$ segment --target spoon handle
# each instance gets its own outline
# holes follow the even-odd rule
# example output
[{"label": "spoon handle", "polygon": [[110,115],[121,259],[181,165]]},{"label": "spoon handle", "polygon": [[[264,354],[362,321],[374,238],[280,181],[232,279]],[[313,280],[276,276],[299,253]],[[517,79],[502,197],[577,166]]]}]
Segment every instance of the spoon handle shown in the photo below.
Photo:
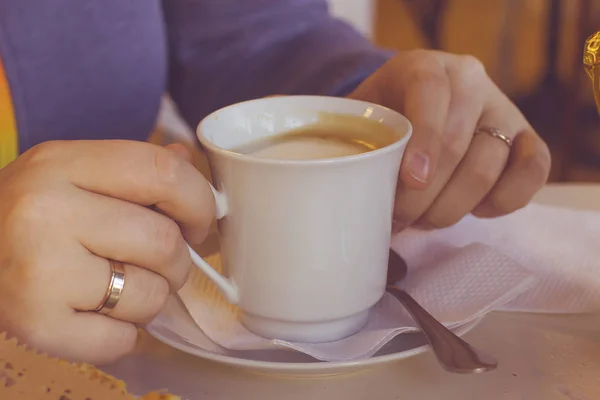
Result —
[{"label": "spoon handle", "polygon": [[476,349],[461,339],[432,316],[416,301],[405,291],[395,286],[388,286],[386,290],[393,295],[401,302],[417,324],[428,340],[433,351],[442,366],[449,372],[462,373],[476,373],[490,371],[496,369],[498,362],[493,357],[481,351]]}]

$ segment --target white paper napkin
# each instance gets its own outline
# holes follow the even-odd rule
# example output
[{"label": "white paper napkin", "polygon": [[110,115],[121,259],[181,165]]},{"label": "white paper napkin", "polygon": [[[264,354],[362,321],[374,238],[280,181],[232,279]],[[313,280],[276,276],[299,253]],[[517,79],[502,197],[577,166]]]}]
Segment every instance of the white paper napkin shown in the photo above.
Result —
[{"label": "white paper napkin", "polygon": [[[407,230],[393,238],[392,248],[401,254],[409,266],[409,274],[400,284],[433,315],[448,326],[455,327],[471,322],[494,310],[576,313],[600,311],[600,213],[585,212],[538,205],[532,205],[508,216],[491,220],[479,220],[473,217],[467,217],[453,227],[436,231]],[[371,312],[367,325],[357,334],[335,342],[318,344],[296,343],[265,339],[250,332],[239,322],[237,308],[226,303],[211,282],[200,271],[194,271],[179,294],[194,320],[209,338],[222,347],[233,350],[288,348],[305,353],[320,360],[337,361],[357,359],[370,357],[391,339],[400,334],[417,330],[416,325],[395,298],[387,293]],[[220,264],[219,254],[207,257],[208,262],[219,270]]]}]

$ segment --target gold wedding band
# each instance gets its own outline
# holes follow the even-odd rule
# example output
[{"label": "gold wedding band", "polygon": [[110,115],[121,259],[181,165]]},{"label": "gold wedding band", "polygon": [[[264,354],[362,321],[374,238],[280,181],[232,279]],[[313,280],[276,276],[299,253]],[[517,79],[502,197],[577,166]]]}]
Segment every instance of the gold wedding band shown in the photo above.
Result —
[{"label": "gold wedding band", "polygon": [[510,148],[512,147],[512,139],[503,134],[501,130],[499,128],[491,127],[479,127],[475,130],[475,134],[482,133],[486,133],[493,137],[501,140],[502,141]]},{"label": "gold wedding band", "polygon": [[123,263],[109,259],[109,262],[111,270],[111,277],[110,282],[104,297],[99,306],[92,311],[106,315],[115,308],[121,296],[125,282],[125,269]]}]

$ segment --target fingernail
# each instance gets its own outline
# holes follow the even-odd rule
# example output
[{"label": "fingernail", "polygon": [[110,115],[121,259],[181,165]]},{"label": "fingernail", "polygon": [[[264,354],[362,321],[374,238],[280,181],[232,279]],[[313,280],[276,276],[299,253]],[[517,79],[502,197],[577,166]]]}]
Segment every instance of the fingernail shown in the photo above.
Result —
[{"label": "fingernail", "polygon": [[422,152],[416,152],[409,155],[409,160],[407,168],[410,175],[415,179],[421,182],[427,182],[429,177],[430,167],[430,160],[428,155]]}]

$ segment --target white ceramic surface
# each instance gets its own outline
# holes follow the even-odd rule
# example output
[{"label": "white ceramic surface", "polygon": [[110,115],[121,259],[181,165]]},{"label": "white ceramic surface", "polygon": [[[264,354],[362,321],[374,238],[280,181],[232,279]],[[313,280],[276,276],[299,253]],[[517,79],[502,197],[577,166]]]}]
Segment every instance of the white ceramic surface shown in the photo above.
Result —
[{"label": "white ceramic surface", "polygon": [[[302,342],[329,342],[348,336],[360,330],[367,322],[368,310],[381,299],[385,289],[393,205],[401,158],[411,133],[411,123],[399,113],[378,105],[349,99],[318,96],[282,96],[248,101],[223,108],[207,116],[198,126],[197,135],[210,163],[215,188],[219,191],[216,197],[222,260],[227,279],[223,279],[206,263],[192,253],[194,263],[207,274],[230,302],[237,305],[242,312],[241,321],[247,328],[263,337]],[[289,160],[269,159],[240,154],[228,150],[256,140],[281,134],[286,131],[319,121],[322,113],[343,114],[368,119],[389,127],[397,134],[397,141],[387,146],[365,153],[326,159]]]},{"label": "white ceramic surface", "polygon": [[[324,362],[316,360],[309,356],[289,349],[254,351],[230,351],[214,344],[197,326],[183,305],[176,297],[172,297],[162,312],[146,329],[149,334],[164,343],[189,354],[219,363],[256,372],[297,377],[304,376],[319,376],[344,374],[383,364],[401,360],[423,352],[427,350],[426,341],[423,335],[419,333],[411,333],[401,334],[387,344],[374,356],[367,359],[338,362]],[[457,334],[462,335],[471,330],[480,321],[475,321],[454,330]]]},{"label": "white ceramic surface", "polygon": [[[436,400],[600,400],[600,316],[588,315],[547,315],[492,313],[464,337],[472,344],[498,356],[500,363],[498,370],[491,373],[467,376],[450,374],[441,369],[431,353],[426,352],[402,361],[383,364],[357,373],[325,378],[293,379],[248,373],[243,369],[230,367],[181,352],[163,344],[146,334],[142,335],[134,353],[103,369],[125,380],[132,391],[140,393],[155,389],[167,388],[187,400],[254,400],[275,399],[298,400],[363,400],[367,399],[390,400]],[[549,185],[535,198],[542,203],[584,209],[600,210],[600,185],[573,185]]]}]

